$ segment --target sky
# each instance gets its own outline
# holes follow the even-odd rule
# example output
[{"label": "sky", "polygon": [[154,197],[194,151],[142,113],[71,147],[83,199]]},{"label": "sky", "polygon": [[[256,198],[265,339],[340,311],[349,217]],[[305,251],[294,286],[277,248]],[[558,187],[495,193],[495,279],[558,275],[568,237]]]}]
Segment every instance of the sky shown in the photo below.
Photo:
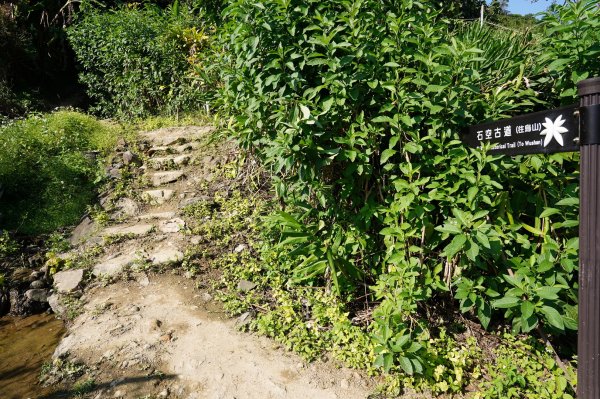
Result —
[{"label": "sky", "polygon": [[508,0],[508,11],[512,14],[519,14],[523,15],[528,14],[533,14],[544,11],[552,4],[552,0],[538,0],[534,2],[530,0]]}]

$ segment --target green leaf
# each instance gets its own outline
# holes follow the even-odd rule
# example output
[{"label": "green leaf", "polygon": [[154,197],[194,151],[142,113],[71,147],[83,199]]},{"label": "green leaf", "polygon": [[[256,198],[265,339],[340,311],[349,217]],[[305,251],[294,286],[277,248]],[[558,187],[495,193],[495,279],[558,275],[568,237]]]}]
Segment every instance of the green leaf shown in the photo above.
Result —
[{"label": "green leaf", "polygon": [[492,306],[495,308],[511,308],[519,305],[520,301],[520,299],[519,298],[510,296],[506,296],[506,297],[496,300],[492,302]]},{"label": "green leaf", "polygon": [[543,286],[545,287],[538,288],[535,290],[537,295],[541,298],[543,299],[554,300],[558,299],[558,293],[563,289],[560,287],[555,287]]},{"label": "green leaf", "polygon": [[565,198],[557,202],[556,205],[561,206],[574,206],[579,205],[579,198],[573,197],[569,197],[571,198]]},{"label": "green leaf", "polygon": [[547,322],[551,325],[560,330],[564,330],[564,323],[563,318],[560,314],[555,308],[548,306],[542,306],[541,311],[545,317]]},{"label": "green leaf", "polygon": [[483,246],[488,249],[490,249],[490,243],[488,238],[487,235],[482,232],[478,230],[475,234],[475,237],[479,243]]},{"label": "green leaf", "polygon": [[466,251],[467,256],[471,261],[475,261],[479,253],[479,247],[473,240],[469,239],[468,241],[469,243],[469,247]]},{"label": "green leaf", "polygon": [[446,257],[451,258],[457,253],[463,249],[467,239],[466,235],[462,234],[454,236],[451,242],[444,248],[443,253]]},{"label": "green leaf", "polygon": [[462,230],[457,226],[452,224],[445,224],[442,226],[438,226],[434,229],[443,233],[456,234],[461,234]]},{"label": "green leaf", "polygon": [[379,161],[383,164],[385,164],[389,158],[395,154],[396,154],[397,151],[392,149],[387,149],[383,151],[381,155],[381,161]]},{"label": "green leaf", "polygon": [[299,106],[303,116],[302,120],[303,119],[309,119],[310,117],[310,111],[308,107],[302,104],[299,105]]},{"label": "green leaf", "polygon": [[541,218],[545,218],[561,212],[559,209],[553,208],[545,208],[545,210],[541,213],[539,217]]},{"label": "green leaf", "polygon": [[521,304],[520,308],[522,317],[527,318],[528,318],[532,315],[533,315],[535,308],[532,302],[528,301],[522,301]]},{"label": "green leaf", "polygon": [[412,375],[414,370],[413,371],[413,366],[409,358],[402,356],[400,356],[398,360],[400,366],[407,374]]}]

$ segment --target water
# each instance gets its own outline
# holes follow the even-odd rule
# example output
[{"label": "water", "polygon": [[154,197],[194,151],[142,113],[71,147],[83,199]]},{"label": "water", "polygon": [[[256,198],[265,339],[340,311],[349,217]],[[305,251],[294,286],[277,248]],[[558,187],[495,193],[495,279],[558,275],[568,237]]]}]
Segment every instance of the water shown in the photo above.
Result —
[{"label": "water", "polygon": [[44,388],[38,384],[38,378],[43,363],[50,360],[55,348],[65,331],[63,324],[60,320],[55,319],[54,315],[42,314],[26,317],[0,317],[0,399],[12,399],[41,398],[51,394],[52,388]]}]

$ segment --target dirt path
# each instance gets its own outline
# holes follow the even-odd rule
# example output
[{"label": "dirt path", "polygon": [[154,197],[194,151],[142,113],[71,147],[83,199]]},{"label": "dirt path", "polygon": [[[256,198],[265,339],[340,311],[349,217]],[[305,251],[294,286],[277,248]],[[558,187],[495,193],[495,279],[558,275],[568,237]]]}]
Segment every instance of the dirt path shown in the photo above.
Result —
[{"label": "dirt path", "polygon": [[127,196],[103,199],[113,224],[101,228],[88,217],[73,233],[72,241],[78,248],[62,257],[67,262],[88,262],[82,273],[76,268],[55,274],[56,295],[50,302],[55,310],[64,314],[69,310],[68,297],[84,304],[82,313],[72,321],[54,356],[64,363],[83,363],[86,367],[85,377],[95,382],[85,397],[96,398],[205,398],[209,399],[300,398],[366,398],[370,391],[369,381],[356,372],[320,363],[306,364],[298,357],[280,348],[272,341],[237,331],[236,320],[227,319],[207,291],[195,287],[208,285],[168,272],[164,274],[146,273],[150,266],[158,267],[172,265],[182,261],[186,250],[194,241],[194,237],[184,234],[185,222],[181,214],[182,207],[203,199],[202,187],[215,184],[212,169],[237,155],[225,146],[215,155],[202,150],[202,141],[211,129],[206,127],[166,128],[142,134],[144,156],[140,158],[124,148],[109,173],[118,179],[124,165],[139,174],[141,183]]},{"label": "dirt path", "polygon": [[207,301],[190,286],[190,281],[178,276],[158,275],[151,277],[148,285],[142,285],[137,282],[121,282],[105,287],[98,287],[85,294],[89,299],[84,312],[69,329],[69,334],[57,349],[57,354],[69,353],[76,356],[94,370],[94,378],[107,388],[97,392],[105,397],[139,397],[151,393],[179,398],[235,398],[239,399],[270,398],[366,398],[368,393],[365,386],[366,382],[357,374],[349,370],[335,369],[323,364],[306,364],[296,356],[277,348],[271,340],[236,331],[235,320],[226,319],[211,301]]}]

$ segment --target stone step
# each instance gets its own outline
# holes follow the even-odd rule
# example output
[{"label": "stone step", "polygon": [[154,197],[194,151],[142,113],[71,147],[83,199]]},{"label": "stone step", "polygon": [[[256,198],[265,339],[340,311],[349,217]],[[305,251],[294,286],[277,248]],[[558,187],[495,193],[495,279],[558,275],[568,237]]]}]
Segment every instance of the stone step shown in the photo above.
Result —
[{"label": "stone step", "polygon": [[182,261],[184,257],[184,253],[178,249],[173,247],[159,247],[161,248],[156,248],[150,251],[149,259],[154,266],[167,265],[177,263]]},{"label": "stone step", "polygon": [[102,237],[118,235],[131,235],[137,237],[144,236],[152,232],[156,227],[152,224],[137,224],[135,225],[120,225],[114,226],[104,229],[101,233]]},{"label": "stone step", "polygon": [[180,218],[172,218],[172,219],[159,222],[158,227],[159,230],[164,233],[176,233],[183,229],[186,225],[185,221]]},{"label": "stone step", "polygon": [[179,145],[173,146],[157,146],[151,147],[148,151],[148,156],[160,155],[175,154],[180,154],[189,152],[198,149],[201,145],[197,142],[190,142]]},{"label": "stone step", "polygon": [[200,139],[212,131],[213,131],[213,127],[209,126],[189,126],[187,127],[177,127],[163,128],[148,132],[145,132],[141,134],[142,139],[148,140],[159,146],[169,146],[175,144],[181,144]]},{"label": "stone step", "polygon": [[93,275],[98,276],[102,275],[109,276],[113,276],[118,274],[122,272],[125,268],[133,263],[138,260],[138,256],[134,253],[131,252],[123,254],[106,258],[100,263],[95,265],[92,271]]},{"label": "stone step", "polygon": [[186,165],[190,162],[191,156],[183,154],[185,155],[181,155],[169,157],[165,157],[151,158],[148,162],[149,167],[156,170],[167,169],[172,169],[178,166],[182,166]]},{"label": "stone step", "polygon": [[174,194],[174,190],[168,189],[160,189],[156,190],[148,190],[143,192],[142,198],[146,201],[153,205],[160,205],[168,201],[172,198]]},{"label": "stone step", "polygon": [[177,181],[185,175],[183,171],[179,170],[174,171],[156,172],[150,176],[151,184],[156,187]]},{"label": "stone step", "polygon": [[172,211],[168,211],[164,212],[158,212],[145,214],[138,217],[138,220],[145,220],[164,219],[171,219],[175,218],[176,214],[176,212]]}]

